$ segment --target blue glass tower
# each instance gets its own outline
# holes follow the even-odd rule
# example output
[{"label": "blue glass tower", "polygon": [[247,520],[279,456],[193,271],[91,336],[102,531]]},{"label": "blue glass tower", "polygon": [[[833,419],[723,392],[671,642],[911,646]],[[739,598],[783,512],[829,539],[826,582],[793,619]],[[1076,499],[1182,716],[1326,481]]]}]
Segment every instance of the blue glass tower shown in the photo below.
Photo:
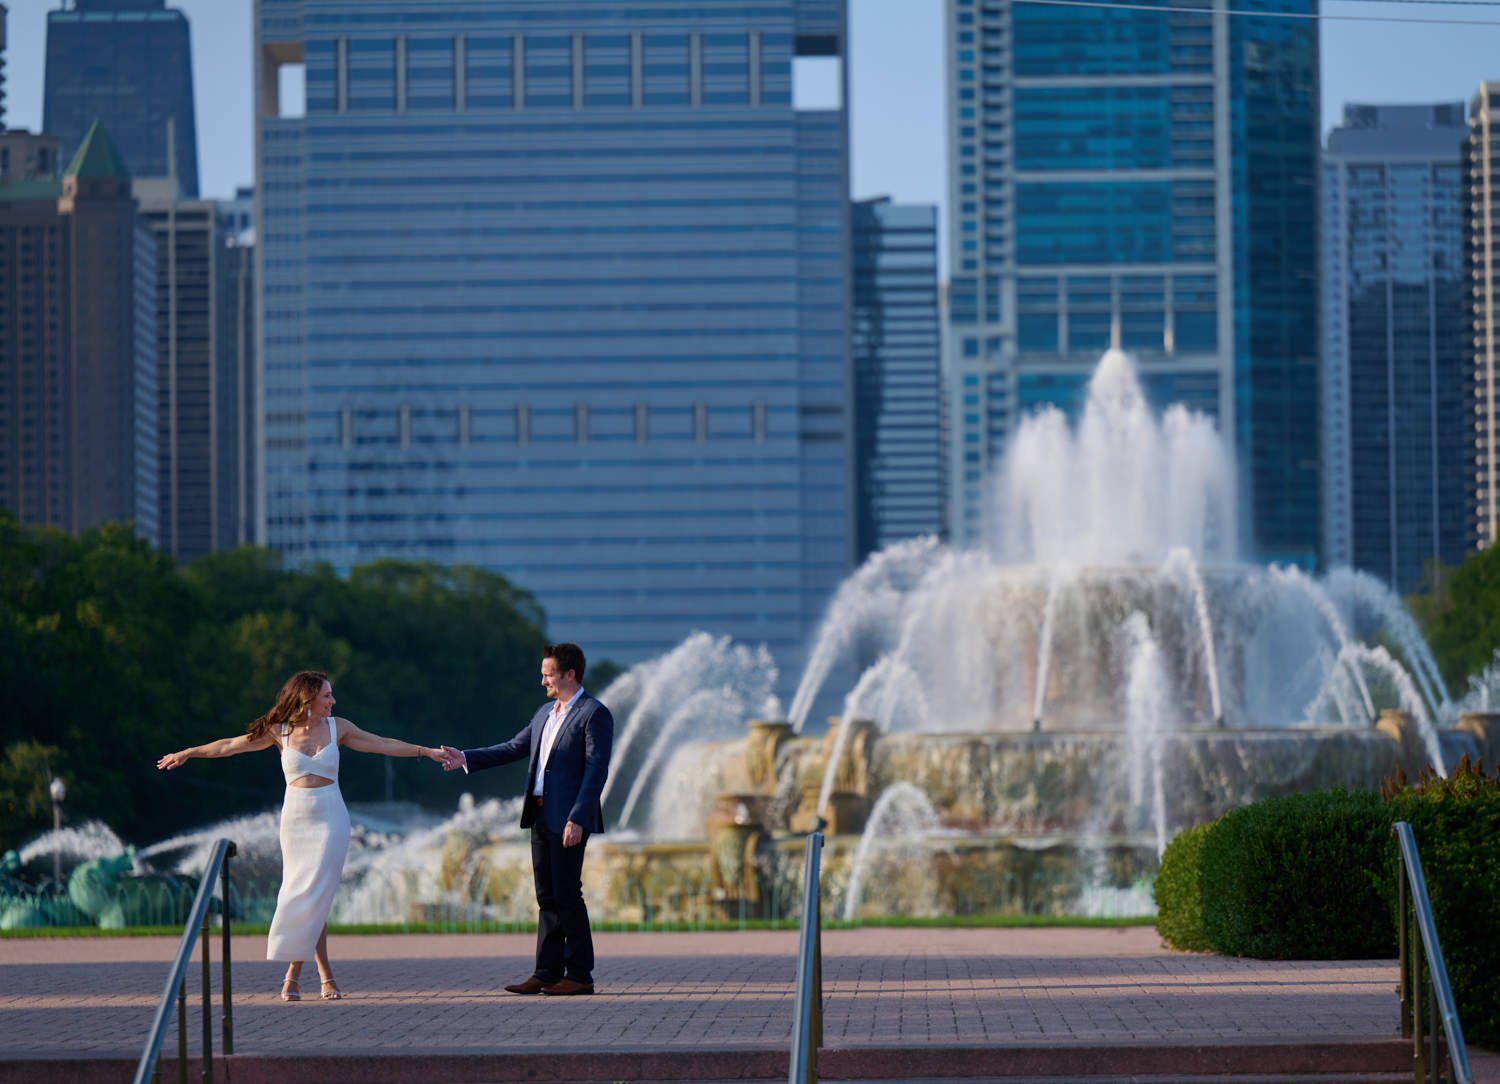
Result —
[{"label": "blue glass tower", "polygon": [[1430,561],[1458,564],[1472,548],[1468,485],[1472,475],[1468,444],[1465,314],[1467,281],[1463,259],[1463,142],[1468,133],[1463,101],[1433,105],[1346,105],[1344,123],[1329,134],[1324,160],[1324,261],[1323,268],[1325,547],[1328,564],[1349,564],[1380,577],[1404,594],[1421,589]]},{"label": "blue glass tower", "polygon": [[883,198],[853,204],[854,288],[853,351],[856,374],[859,556],[863,556],[906,538],[944,533],[941,373],[941,326],[938,293],[937,207],[895,204]]},{"label": "blue glass tower", "polygon": [[59,139],[65,156],[74,152],[96,119],[111,133],[133,177],[141,178],[165,177],[175,171],[180,195],[196,199],[199,189],[190,39],[187,18],[179,11],[167,8],[165,0],[75,0],[69,8],[48,12],[43,131]]},{"label": "blue glass tower", "polygon": [[[425,0],[373,6],[361,0],[257,0],[259,261],[264,376],[263,540],[295,562],[324,561],[339,569],[384,556],[471,563],[501,572],[540,597],[553,634],[625,663],[665,650],[697,627],[770,644],[795,682],[795,655],[852,558],[853,498],[846,119],[843,109],[798,110],[792,96],[795,59],[842,55],[845,27],[842,0],[670,3],[659,0]],[[305,65],[305,111],[277,98],[279,68]]]},{"label": "blue glass tower", "polygon": [[[1019,417],[1045,403],[1075,408],[1099,354],[1114,344],[1137,355],[1147,393],[1160,404],[1179,401],[1214,416],[1233,441],[1239,466],[1243,544],[1263,557],[1314,565],[1319,553],[1317,270],[1318,36],[1316,21],[1232,14],[1226,0],[1174,0],[1116,7],[1067,7],[994,0],[948,0],[951,252],[948,354],[952,525],[957,541],[974,541],[982,534],[986,481]],[[1257,11],[1315,13],[1316,0],[1266,0]]]}]

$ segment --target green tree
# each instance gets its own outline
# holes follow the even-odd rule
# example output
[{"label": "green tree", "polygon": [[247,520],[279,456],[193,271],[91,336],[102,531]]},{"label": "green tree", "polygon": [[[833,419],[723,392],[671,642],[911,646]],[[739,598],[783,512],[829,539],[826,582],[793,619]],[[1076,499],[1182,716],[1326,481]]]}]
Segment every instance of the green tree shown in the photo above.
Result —
[{"label": "green tree", "polygon": [[205,623],[200,595],[179,576],[173,564],[120,525],[109,525],[75,538],[50,530],[20,531],[11,520],[0,520],[0,610],[4,615],[0,662],[0,745],[29,740],[64,750],[78,775],[67,804],[71,816],[103,815],[122,832],[137,832],[188,814],[188,804],[167,793],[150,802],[139,777],[166,748],[175,748],[222,696],[225,679],[222,636]]},{"label": "green tree", "polygon": [[[275,805],[281,777],[266,755],[197,763],[171,773],[157,773],[153,763],[165,752],[236,733],[269,706],[284,679],[298,669],[324,669],[336,683],[340,713],[367,729],[428,744],[484,745],[511,736],[540,700],[535,676],[545,617],[535,600],[503,577],[472,568],[388,560],[361,567],[343,578],[326,566],[285,570],[274,553],[252,548],[216,553],[180,569],[119,524],[72,537],[51,529],[24,529],[0,514],[0,782],[0,849],[16,846],[39,827],[34,796],[48,781],[36,768],[37,750],[57,750],[70,767],[68,817],[104,819],[126,839],[142,842],[233,814]],[[381,798],[390,779],[395,796],[451,808],[458,785],[433,765],[350,754],[340,778],[351,801]],[[502,776],[485,779],[483,790],[507,786]]]},{"label": "green tree", "polygon": [[1434,586],[1426,593],[1409,597],[1408,605],[1423,628],[1445,679],[1451,688],[1461,692],[1468,677],[1492,664],[1500,647],[1500,547],[1491,546],[1464,559],[1456,569],[1435,570],[1430,579]]},{"label": "green tree", "polygon": [[49,788],[52,777],[67,777],[62,750],[33,741],[17,741],[6,747],[0,761],[0,840],[14,841],[34,835],[50,826],[51,806]]}]

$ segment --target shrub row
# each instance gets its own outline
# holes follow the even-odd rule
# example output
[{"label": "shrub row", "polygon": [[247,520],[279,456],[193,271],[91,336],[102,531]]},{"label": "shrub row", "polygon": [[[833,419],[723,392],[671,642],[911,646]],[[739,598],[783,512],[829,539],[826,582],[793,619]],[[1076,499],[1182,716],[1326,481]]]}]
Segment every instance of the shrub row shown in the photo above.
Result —
[{"label": "shrub row", "polygon": [[1416,836],[1437,926],[1466,1037],[1476,1045],[1500,1046],[1500,789],[1500,772],[1490,775],[1465,760],[1448,779],[1425,776],[1413,786],[1398,778],[1377,794],[1340,790],[1268,799],[1180,833],[1165,850],[1156,883],[1157,927],[1165,943],[1181,949],[1269,959],[1369,959],[1395,956],[1398,863],[1392,825],[1400,819],[1410,823]]},{"label": "shrub row", "polygon": [[[1500,769],[1490,776],[1465,764],[1448,779],[1426,777],[1415,786],[1395,789],[1387,795],[1393,819],[1410,822],[1414,831],[1443,952],[1465,1036],[1470,1043],[1492,1049],[1500,1048]],[[1388,914],[1395,915],[1395,854],[1390,859]]]}]

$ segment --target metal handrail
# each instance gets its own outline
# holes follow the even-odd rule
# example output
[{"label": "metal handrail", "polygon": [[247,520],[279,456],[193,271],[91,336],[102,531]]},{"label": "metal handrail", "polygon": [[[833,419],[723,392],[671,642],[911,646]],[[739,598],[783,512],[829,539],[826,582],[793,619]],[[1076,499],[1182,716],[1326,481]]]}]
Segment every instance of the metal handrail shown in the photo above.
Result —
[{"label": "metal handrail", "polygon": [[186,973],[196,941],[202,936],[202,1081],[212,1082],[213,1074],[209,932],[209,904],[214,894],[215,873],[220,876],[222,948],[221,964],[222,1042],[224,1056],[233,1054],[233,1028],[231,978],[231,927],[228,859],[237,853],[235,842],[222,838],[215,842],[190,912],[145,1045],[134,1076],[134,1084],[160,1080],[159,1052],[170,1021],[174,997],[177,1006],[178,1046],[178,1080],[183,1084],[187,1082]]},{"label": "metal handrail", "polygon": [[[1446,1052],[1453,1084],[1472,1084],[1473,1079],[1462,1031],[1435,924],[1415,836],[1410,825],[1402,820],[1392,827],[1398,842],[1402,871],[1398,875],[1398,948],[1400,971],[1400,997],[1403,1037],[1413,1037],[1415,1081],[1440,1081],[1442,1076],[1438,1044],[1438,1017],[1446,1040]],[[1422,951],[1426,952],[1431,995],[1428,1000],[1428,1050],[1424,1053],[1421,1002]],[[1415,929],[1408,934],[1408,917]],[[1406,906],[1409,886],[1411,907]]]},{"label": "metal handrail", "polygon": [[814,831],[807,839],[803,898],[799,942],[789,1074],[789,1084],[817,1084],[817,1051],[823,1041],[823,1000],[821,974],[820,857],[824,839],[822,833]]}]

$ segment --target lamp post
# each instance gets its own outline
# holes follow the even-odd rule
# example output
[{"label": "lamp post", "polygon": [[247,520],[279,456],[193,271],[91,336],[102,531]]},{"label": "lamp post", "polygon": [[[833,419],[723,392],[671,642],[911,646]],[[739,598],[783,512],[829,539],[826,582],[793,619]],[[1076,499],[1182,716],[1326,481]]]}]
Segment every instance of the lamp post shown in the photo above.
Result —
[{"label": "lamp post", "polygon": [[[54,830],[55,835],[60,833],[61,823],[61,805],[66,796],[66,787],[60,778],[55,777],[50,781],[49,792],[52,803]],[[54,881],[61,883],[60,868],[61,847],[59,839],[54,839],[54,856],[53,860],[54,872]]]}]

